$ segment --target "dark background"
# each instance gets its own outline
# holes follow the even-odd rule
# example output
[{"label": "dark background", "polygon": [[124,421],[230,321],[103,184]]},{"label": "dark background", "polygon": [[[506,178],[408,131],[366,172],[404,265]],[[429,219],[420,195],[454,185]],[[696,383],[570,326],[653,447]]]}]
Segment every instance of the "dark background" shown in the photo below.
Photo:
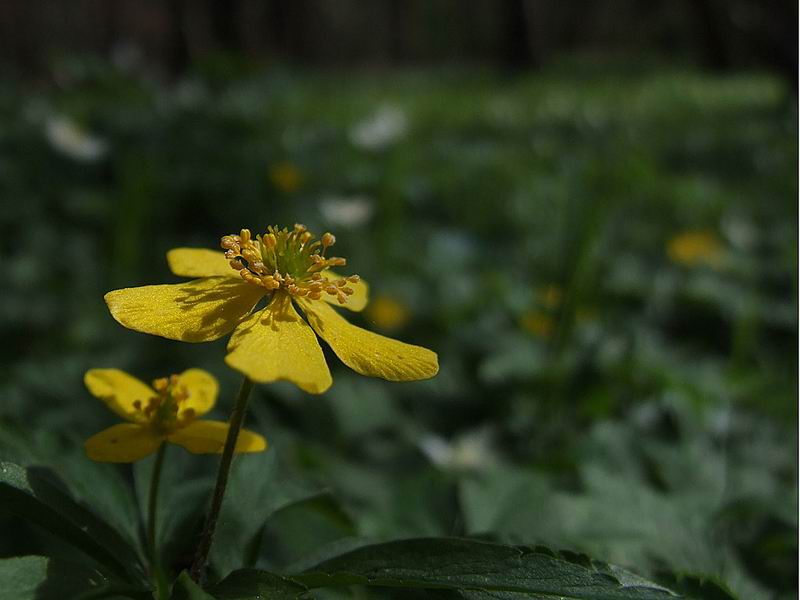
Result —
[{"label": "dark background", "polygon": [[50,57],[65,51],[112,56],[125,44],[135,44],[147,64],[174,75],[184,73],[189,65],[212,52],[230,52],[253,58],[310,66],[377,67],[448,65],[480,65],[510,70],[544,67],[570,53],[590,54],[597,60],[609,55],[621,56],[632,63],[652,55],[716,70],[759,67],[781,74],[788,82],[797,79],[797,3],[789,1],[721,0],[550,2],[543,0],[376,0],[368,3],[355,0],[298,0],[292,3],[279,0],[128,0],[22,1],[10,0],[0,5],[0,52],[7,66],[23,77],[46,76]]}]

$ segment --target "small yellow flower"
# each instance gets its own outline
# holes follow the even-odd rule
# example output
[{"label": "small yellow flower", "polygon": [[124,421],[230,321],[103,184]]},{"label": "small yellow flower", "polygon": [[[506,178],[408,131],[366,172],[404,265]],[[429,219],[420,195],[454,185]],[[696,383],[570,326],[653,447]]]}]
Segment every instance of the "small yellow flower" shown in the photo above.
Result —
[{"label": "small yellow flower", "polygon": [[670,239],[667,246],[667,254],[673,262],[689,266],[696,266],[704,264],[714,267],[719,265],[724,250],[722,242],[714,232],[706,230],[685,231]]},{"label": "small yellow flower", "polygon": [[[266,233],[255,238],[244,228],[239,235],[226,235],[220,240],[224,252],[205,249],[180,248],[169,251],[166,258],[175,275],[198,278],[185,283],[121,289],[107,293],[105,299],[113,317],[124,326],[137,331],[186,342],[213,341],[233,332],[228,345],[227,364],[257,382],[288,380],[309,393],[322,393],[330,387],[332,379],[316,336],[324,339],[341,361],[360,374],[395,381],[419,380],[433,377],[438,371],[438,356],[428,349],[403,343],[351,325],[332,308],[332,304],[354,311],[361,311],[367,304],[368,286],[355,275],[344,277],[336,275],[329,268],[345,266],[345,258],[325,256],[327,249],[334,245],[336,237],[326,232],[319,240],[301,224],[291,230],[269,227]],[[253,310],[262,299],[268,300],[265,308]],[[297,313],[297,307],[305,314],[305,320]]]},{"label": "small yellow flower", "polygon": [[551,337],[555,330],[555,322],[549,315],[537,310],[532,310],[523,314],[520,319],[520,327],[527,332],[538,337],[547,338]]},{"label": "small yellow flower", "polygon": [[303,175],[299,168],[294,164],[287,162],[281,162],[274,165],[269,168],[269,177],[273,184],[280,190],[285,193],[292,193],[298,190],[301,186],[303,182]]},{"label": "small yellow flower", "polygon": [[[85,444],[85,450],[90,459],[100,462],[128,463],[137,461],[157,450],[164,441],[176,444],[195,454],[222,453],[229,426],[226,422],[197,419],[214,407],[218,390],[217,381],[211,374],[199,369],[190,369],[180,374],[155,380],[152,387],[119,369],[92,369],[87,372],[84,379],[87,387],[94,396],[100,399],[114,412],[128,422],[112,426],[89,438]],[[234,452],[260,452],[267,448],[266,440],[256,433],[242,429]]]},{"label": "small yellow flower", "polygon": [[563,297],[563,292],[560,286],[554,284],[550,284],[539,291],[538,295],[542,304],[549,309],[555,309],[561,304]]},{"label": "small yellow flower", "polygon": [[406,306],[394,298],[387,296],[379,296],[370,303],[366,310],[366,317],[370,322],[375,324],[379,329],[386,331],[394,331],[404,326],[410,320],[410,312]]}]

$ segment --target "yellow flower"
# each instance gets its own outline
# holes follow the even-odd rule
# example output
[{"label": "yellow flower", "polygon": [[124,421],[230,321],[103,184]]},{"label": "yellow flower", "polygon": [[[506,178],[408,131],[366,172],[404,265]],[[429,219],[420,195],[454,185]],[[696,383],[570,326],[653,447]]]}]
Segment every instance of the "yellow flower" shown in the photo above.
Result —
[{"label": "yellow flower", "polygon": [[281,191],[287,193],[292,193],[298,190],[301,186],[303,182],[303,176],[298,167],[291,163],[287,162],[282,162],[271,166],[269,169],[269,177],[273,184]]},{"label": "yellow flower", "polygon": [[[228,345],[227,364],[257,382],[290,381],[309,393],[322,393],[331,385],[332,379],[316,336],[324,339],[341,361],[360,374],[396,381],[418,380],[433,377],[438,371],[438,356],[428,349],[403,343],[351,325],[330,306],[334,304],[353,311],[361,311],[367,304],[368,286],[356,276],[341,277],[332,273],[329,268],[345,266],[345,259],[325,256],[326,250],[336,242],[334,236],[327,232],[318,240],[301,224],[291,230],[268,227],[268,232],[253,239],[249,230],[223,237],[220,242],[226,253],[206,249],[184,248],[172,249],[167,255],[169,266],[176,275],[198,278],[185,283],[121,289],[107,293],[105,299],[112,315],[120,324],[133,330],[187,342],[213,341],[233,332]],[[253,310],[262,299],[268,300],[264,309]],[[305,314],[305,320],[297,313],[297,307]]]},{"label": "yellow flower", "polygon": [[555,329],[555,322],[549,315],[537,310],[532,310],[523,314],[520,319],[520,325],[523,330],[538,337],[547,338],[551,337]]},{"label": "yellow flower", "polygon": [[561,304],[563,297],[563,292],[560,286],[554,284],[550,284],[540,290],[538,294],[542,304],[549,309],[555,309]]},{"label": "yellow flower", "polygon": [[[100,462],[129,463],[139,460],[155,451],[165,442],[175,443],[196,454],[222,453],[229,425],[222,421],[204,420],[197,419],[212,409],[216,401],[218,386],[216,379],[204,370],[190,369],[180,374],[155,380],[152,387],[119,369],[92,369],[87,372],[84,379],[87,387],[92,394],[103,401],[111,410],[128,422],[112,426],[89,438],[85,444],[85,450],[90,459]],[[266,439],[254,432],[241,430],[234,452],[258,452],[267,449]]]},{"label": "yellow flower", "polygon": [[376,325],[380,330],[391,331],[399,329],[409,321],[410,313],[408,309],[405,305],[393,298],[388,296],[379,296],[370,303],[366,310],[366,315],[368,320]]},{"label": "yellow flower", "polygon": [[714,232],[706,230],[685,231],[670,239],[667,246],[667,254],[673,262],[689,266],[695,266],[703,264],[711,266],[718,266],[723,253],[723,246],[721,240]]}]

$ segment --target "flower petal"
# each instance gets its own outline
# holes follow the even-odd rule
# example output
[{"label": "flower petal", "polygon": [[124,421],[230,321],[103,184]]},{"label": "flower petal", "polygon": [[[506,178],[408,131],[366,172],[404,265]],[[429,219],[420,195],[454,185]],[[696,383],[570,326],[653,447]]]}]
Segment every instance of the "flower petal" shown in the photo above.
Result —
[{"label": "flower petal", "polygon": [[229,366],[242,372],[254,381],[264,383],[279,380],[288,380],[307,392],[314,394],[322,393],[330,387],[332,380],[322,351],[314,333],[293,307],[291,300],[285,293],[280,292],[275,294],[267,308],[252,315],[236,329],[230,340],[225,361]]},{"label": "flower petal", "polygon": [[[222,453],[229,427],[225,422],[209,420],[199,420],[170,434],[168,438],[170,442],[181,446],[192,453],[199,454]],[[239,433],[235,450],[236,453],[260,452],[267,448],[267,443],[265,437],[243,428]]]},{"label": "flower petal", "polygon": [[99,462],[128,463],[137,461],[154,452],[163,441],[163,437],[154,434],[152,430],[138,425],[126,423],[115,425],[100,432],[89,438],[84,445],[87,456],[92,460]]},{"label": "flower petal", "polygon": [[339,358],[352,369],[363,375],[379,377],[393,381],[405,381],[426,379],[434,376],[439,371],[437,354],[423,347],[408,344],[376,334],[350,324],[332,308],[326,304],[318,301],[301,300],[300,303],[312,327],[331,347]]},{"label": "flower petal", "polygon": [[[346,303],[340,304],[336,297],[323,293],[321,298],[331,304],[356,312],[362,311],[368,303],[369,295],[369,286],[362,278],[356,283],[349,283],[349,287],[353,289],[354,293],[347,297]],[[331,271],[326,271],[325,275],[330,279],[334,280],[342,278],[341,276]]]},{"label": "flower petal", "polygon": [[225,277],[209,277],[178,284],[154,285],[116,290],[105,294],[105,300],[113,317],[124,326],[137,331],[176,340],[190,342],[201,342],[215,340],[230,332],[251,309],[265,293],[264,288]]},{"label": "flower petal", "polygon": [[219,386],[216,378],[206,371],[199,369],[189,369],[179,375],[179,384],[184,384],[190,396],[184,400],[181,405],[181,410],[192,409],[196,416],[201,416],[211,410],[216,402]]},{"label": "flower petal", "polygon": [[134,407],[134,402],[139,401],[146,406],[148,400],[156,395],[153,389],[140,380],[118,369],[91,369],[84,375],[84,382],[91,394],[100,399],[113,411],[125,420],[137,423],[145,421],[143,414]]},{"label": "flower petal", "polygon": [[194,278],[201,277],[223,276],[240,279],[238,272],[231,267],[223,252],[204,248],[176,248],[167,252],[167,260],[170,269],[175,275]]}]

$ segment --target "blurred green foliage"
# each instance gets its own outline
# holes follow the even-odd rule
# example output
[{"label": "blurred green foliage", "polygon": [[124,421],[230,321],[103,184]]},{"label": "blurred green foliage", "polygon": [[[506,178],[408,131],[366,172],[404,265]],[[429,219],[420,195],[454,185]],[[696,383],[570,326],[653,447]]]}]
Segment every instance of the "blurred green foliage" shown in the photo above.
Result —
[{"label": "blurred green foliage", "polygon": [[[90,60],[61,64],[53,87],[24,88],[7,80],[0,85],[0,179],[2,239],[0,458],[52,467],[78,497],[135,540],[150,462],[127,468],[92,464],[81,454],[82,441],[115,419],[83,389],[82,374],[91,367],[120,367],[146,380],[197,365],[220,377],[223,394],[214,416],[225,419],[238,378],[222,364],[225,341],[192,346],[137,334],[115,325],[101,299],[108,289],[177,280],[166,270],[165,251],[176,246],[215,247],[222,234],[298,222],[337,234],[339,252],[391,309],[367,311],[352,321],[437,350],[442,372],[432,381],[399,385],[361,378],[332,361],[335,386],[322,397],[306,396],[288,384],[257,387],[249,425],[272,440],[269,454],[239,458],[212,564],[218,577],[243,564],[285,569],[311,552],[319,560],[366,538],[465,535],[579,551],[667,582],[689,573],[722,582],[744,599],[792,597],[797,571],[797,370],[797,157],[795,100],[778,80],[758,74],[716,75],[662,69],[640,74],[566,69],[513,79],[449,72],[372,75],[264,72],[221,60],[205,64],[172,86]],[[170,448],[161,534],[165,555],[176,571],[188,564],[216,462]],[[57,542],[0,512],[0,553],[59,553]],[[669,241],[684,232],[702,231],[718,241],[713,260],[675,262],[667,252]]]}]

